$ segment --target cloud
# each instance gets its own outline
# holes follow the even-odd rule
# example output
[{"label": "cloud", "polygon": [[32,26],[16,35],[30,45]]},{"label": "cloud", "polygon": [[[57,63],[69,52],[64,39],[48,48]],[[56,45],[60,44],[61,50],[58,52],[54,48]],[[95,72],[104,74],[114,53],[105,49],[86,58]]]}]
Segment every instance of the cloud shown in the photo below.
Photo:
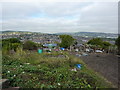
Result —
[{"label": "cloud", "polygon": [[2,19],[3,23],[1,22],[3,26],[3,30],[22,30],[35,31],[51,33],[58,32],[71,32],[86,31],[105,32],[117,33],[118,29],[117,30],[117,26],[118,20],[117,22],[118,17],[117,8],[117,2],[75,2],[55,2],[51,3],[41,2],[35,2],[31,3],[21,2],[22,3],[15,2],[9,3],[11,2],[5,2],[3,3],[2,4],[3,17]]},{"label": "cloud", "polygon": [[3,4],[2,10],[3,8],[3,19],[14,18],[24,18],[28,17],[32,15],[34,16],[35,15],[39,15],[43,14],[44,16],[46,15],[52,17],[58,17],[67,16],[71,16],[71,15],[75,16],[79,13],[80,13],[82,7],[85,7],[83,6],[88,5],[92,3],[79,3],[73,2],[75,3],[71,2],[73,3],[70,2],[66,3],[61,2],[59,3],[45,3],[41,2],[37,3],[33,2],[35,3],[3,3],[2,6]]},{"label": "cloud", "polygon": [[120,0],[43,0],[45,1],[41,0],[1,0],[1,2],[118,2]]},{"label": "cloud", "polygon": [[83,23],[87,25],[89,25],[94,29],[104,32],[114,32],[112,33],[116,32],[117,34],[118,30],[118,5],[117,3],[113,3],[109,2],[110,3],[96,3],[90,6],[83,8],[82,16],[80,17],[85,17],[81,19],[83,20],[78,20],[81,22],[79,22],[80,24]]}]

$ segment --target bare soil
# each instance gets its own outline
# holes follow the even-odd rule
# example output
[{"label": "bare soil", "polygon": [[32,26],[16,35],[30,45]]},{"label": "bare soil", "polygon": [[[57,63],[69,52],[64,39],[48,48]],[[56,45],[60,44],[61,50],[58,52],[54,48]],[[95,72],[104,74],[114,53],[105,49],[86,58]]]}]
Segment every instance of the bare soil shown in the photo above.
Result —
[{"label": "bare soil", "polygon": [[118,87],[118,58],[119,60],[120,58],[119,58],[115,55],[108,54],[98,53],[100,54],[91,53],[93,54],[89,54],[89,56],[81,56],[80,59],[82,59],[88,66],[88,67],[92,69],[100,74],[113,84],[117,89]]}]

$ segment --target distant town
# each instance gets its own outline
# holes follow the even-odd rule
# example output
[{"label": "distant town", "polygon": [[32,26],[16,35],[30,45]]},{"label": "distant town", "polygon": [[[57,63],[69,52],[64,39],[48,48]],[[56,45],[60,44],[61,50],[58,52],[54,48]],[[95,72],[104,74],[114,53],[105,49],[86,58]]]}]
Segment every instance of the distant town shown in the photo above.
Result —
[{"label": "distant town", "polygon": [[39,44],[54,43],[60,43],[61,41],[59,37],[59,35],[64,34],[72,35],[77,41],[78,46],[79,44],[83,44],[89,41],[90,39],[95,38],[101,38],[106,41],[108,41],[112,44],[116,43],[115,42],[115,40],[118,36],[118,34],[104,33],[89,32],[85,32],[71,33],[61,33],[49,34],[45,33],[33,32],[17,31],[2,31],[0,34],[0,39],[14,38],[18,38],[22,41],[30,40],[34,42]]}]

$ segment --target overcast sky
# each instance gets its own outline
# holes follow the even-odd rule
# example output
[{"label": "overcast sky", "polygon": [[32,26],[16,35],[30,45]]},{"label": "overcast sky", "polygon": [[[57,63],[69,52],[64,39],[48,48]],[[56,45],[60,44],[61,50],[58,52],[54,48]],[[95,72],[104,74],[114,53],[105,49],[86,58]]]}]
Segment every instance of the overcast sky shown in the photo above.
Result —
[{"label": "overcast sky", "polygon": [[98,2],[91,0],[93,1],[87,2],[89,1],[83,2],[48,2],[32,1],[32,0],[29,2],[26,0],[25,2],[25,0],[21,2],[17,2],[18,0],[11,2],[7,0],[4,0],[1,4],[0,12],[2,12],[0,20],[0,24],[2,24],[2,30],[27,31],[33,31],[47,33],[69,32],[93,32],[97,32],[114,33],[118,33],[118,4],[117,0],[115,3],[114,1],[110,2]]}]

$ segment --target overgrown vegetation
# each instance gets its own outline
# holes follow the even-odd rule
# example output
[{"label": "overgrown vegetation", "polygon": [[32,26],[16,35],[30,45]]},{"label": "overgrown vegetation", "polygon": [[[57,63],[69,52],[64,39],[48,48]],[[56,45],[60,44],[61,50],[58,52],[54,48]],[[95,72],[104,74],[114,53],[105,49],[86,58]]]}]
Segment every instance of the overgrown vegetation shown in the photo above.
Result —
[{"label": "overgrown vegetation", "polygon": [[118,53],[120,56],[120,34],[116,40],[115,44],[117,45],[118,49]]},{"label": "overgrown vegetation", "polygon": [[21,43],[19,39],[15,38],[12,38],[8,39],[3,39],[1,43],[2,43],[2,50],[4,51],[8,51],[12,50],[16,51],[16,49],[20,46],[21,46],[22,43]]},{"label": "overgrown vegetation", "polygon": [[37,44],[31,41],[27,41],[23,43],[23,49],[26,50],[37,50]]},{"label": "overgrown vegetation", "polygon": [[[37,45],[34,43],[30,41],[28,41],[25,43],[23,44],[26,45],[22,47],[21,45],[22,45],[20,41],[16,39],[5,39],[7,40],[3,40],[2,47],[3,45],[2,52],[3,50],[2,59],[2,78],[4,78],[9,79],[11,88],[12,87],[17,87],[15,86],[22,88],[109,88],[107,87],[111,88],[112,86],[110,83],[101,76],[93,71],[87,68],[87,66],[78,58],[71,55],[66,51],[53,51],[50,53],[45,52],[41,54],[40,54],[32,50],[36,49]],[[81,64],[82,66],[82,68],[81,69],[77,69],[77,71],[72,71],[76,64]],[[8,52],[12,50],[16,50],[12,53],[10,53]],[[16,43],[19,43],[20,45],[16,45]],[[13,46],[10,45],[14,44],[13,45]],[[13,47],[14,45],[14,49]],[[28,45],[28,49],[27,47]]]},{"label": "overgrown vegetation", "polygon": [[22,48],[24,50],[37,50],[38,47],[42,47],[42,45],[35,43],[29,40],[25,41],[26,42],[21,42],[19,39],[15,38],[10,38],[8,39],[3,39],[0,43],[1,45],[2,43],[2,52],[7,54],[12,51],[15,52],[17,52],[15,51],[19,48]]},{"label": "overgrown vegetation", "polygon": [[[16,87],[27,88],[103,88],[112,87],[110,83],[109,83],[103,78],[96,73],[89,69],[87,67],[82,61],[75,57],[71,55],[70,55],[66,52],[54,52],[50,54],[48,53],[39,54],[36,52],[24,51],[21,49],[17,49],[16,53],[7,55],[3,55],[2,60],[3,60],[2,69],[3,67],[2,74],[2,78],[6,78],[10,80],[10,86]],[[75,66],[75,64],[82,64],[82,69],[78,69],[78,71],[71,71]],[[60,56],[58,55],[62,55],[65,57],[49,57],[50,56]],[[47,57],[45,56],[49,56]]]}]

